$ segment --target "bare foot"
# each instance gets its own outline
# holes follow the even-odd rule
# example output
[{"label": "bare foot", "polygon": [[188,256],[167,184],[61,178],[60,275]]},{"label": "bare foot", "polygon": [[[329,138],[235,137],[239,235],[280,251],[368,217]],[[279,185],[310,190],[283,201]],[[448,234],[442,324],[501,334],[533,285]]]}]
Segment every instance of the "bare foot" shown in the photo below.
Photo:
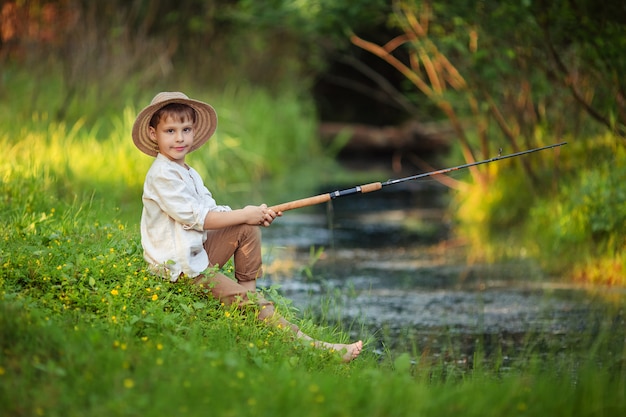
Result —
[{"label": "bare foot", "polygon": [[351,344],[334,344],[330,345],[330,348],[342,354],[343,352],[342,361],[346,363],[352,361],[358,357],[362,350],[363,344],[361,340]]},{"label": "bare foot", "polygon": [[326,349],[337,352],[342,353],[342,361],[347,363],[357,358],[361,352],[363,347],[363,342],[360,340],[354,343],[350,344],[339,344],[341,343],[334,344],[326,342],[316,341],[309,336],[298,330],[297,337],[307,341],[311,341],[313,346]]}]

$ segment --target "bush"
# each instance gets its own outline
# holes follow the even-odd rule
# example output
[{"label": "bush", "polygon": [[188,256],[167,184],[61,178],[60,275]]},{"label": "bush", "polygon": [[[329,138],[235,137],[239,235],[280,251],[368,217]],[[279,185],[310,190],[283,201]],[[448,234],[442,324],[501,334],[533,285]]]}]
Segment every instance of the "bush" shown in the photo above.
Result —
[{"label": "bush", "polygon": [[617,137],[608,134],[595,140],[571,141],[558,155],[541,158],[539,154],[532,157],[537,177],[541,179],[539,186],[532,187],[530,181],[512,161],[492,167],[492,181],[485,190],[476,184],[461,190],[455,200],[459,234],[469,239],[474,256],[492,260],[509,257],[536,257],[548,272],[596,282],[625,284],[626,258],[622,255],[626,248],[626,190],[623,186],[626,180],[626,149]]},{"label": "bush", "polygon": [[570,170],[567,180],[563,181],[557,194],[540,200],[532,209],[528,228],[530,235],[537,241],[537,250],[546,265],[552,265],[558,269],[569,268],[574,271],[576,278],[605,283],[614,283],[625,284],[626,258],[622,255],[626,248],[626,190],[623,186],[626,182],[626,151],[624,147],[606,140],[597,140],[592,147],[580,151],[584,156],[580,165]]}]

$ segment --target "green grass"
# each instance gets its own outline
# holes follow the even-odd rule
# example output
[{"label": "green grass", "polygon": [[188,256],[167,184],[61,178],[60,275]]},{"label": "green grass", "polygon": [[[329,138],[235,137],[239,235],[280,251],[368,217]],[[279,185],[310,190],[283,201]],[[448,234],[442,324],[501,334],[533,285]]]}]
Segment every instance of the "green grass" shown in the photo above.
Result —
[{"label": "green grass", "polygon": [[[67,267],[42,268],[52,275],[48,278],[4,276],[0,308],[0,414],[15,416],[111,416],[205,415],[209,409],[211,415],[378,416],[448,415],[481,416],[615,416],[626,412],[626,378],[624,349],[611,355],[590,348],[585,359],[553,355],[547,361],[530,355],[525,366],[502,374],[485,367],[454,377],[443,378],[442,364],[421,359],[414,363],[408,354],[399,354],[379,362],[368,353],[350,365],[342,364],[328,354],[294,342],[286,332],[262,326],[251,319],[250,314],[227,309],[183,284],[169,285],[135,270],[140,265],[134,254],[93,256],[96,265],[103,261],[108,267],[94,273],[67,274]],[[120,233],[103,227],[104,235]],[[317,329],[318,333],[330,334],[328,329]]]}]

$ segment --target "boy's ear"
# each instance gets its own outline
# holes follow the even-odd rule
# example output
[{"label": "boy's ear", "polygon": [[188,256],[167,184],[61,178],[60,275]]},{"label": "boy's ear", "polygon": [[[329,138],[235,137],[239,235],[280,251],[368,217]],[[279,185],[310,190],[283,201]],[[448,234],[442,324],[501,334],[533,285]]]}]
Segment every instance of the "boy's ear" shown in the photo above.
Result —
[{"label": "boy's ear", "polygon": [[148,130],[149,136],[151,140],[156,141],[156,132],[154,127],[150,126],[149,125]]}]

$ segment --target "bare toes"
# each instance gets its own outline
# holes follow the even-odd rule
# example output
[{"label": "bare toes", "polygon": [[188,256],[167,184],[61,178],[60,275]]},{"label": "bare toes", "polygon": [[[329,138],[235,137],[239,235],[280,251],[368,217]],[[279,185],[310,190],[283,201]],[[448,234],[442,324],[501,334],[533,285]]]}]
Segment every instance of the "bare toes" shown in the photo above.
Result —
[{"label": "bare toes", "polygon": [[363,345],[362,341],[359,340],[359,341],[352,344],[348,345],[345,347],[347,351],[343,356],[342,358],[344,362],[349,362],[357,358],[361,352],[362,350]]}]

